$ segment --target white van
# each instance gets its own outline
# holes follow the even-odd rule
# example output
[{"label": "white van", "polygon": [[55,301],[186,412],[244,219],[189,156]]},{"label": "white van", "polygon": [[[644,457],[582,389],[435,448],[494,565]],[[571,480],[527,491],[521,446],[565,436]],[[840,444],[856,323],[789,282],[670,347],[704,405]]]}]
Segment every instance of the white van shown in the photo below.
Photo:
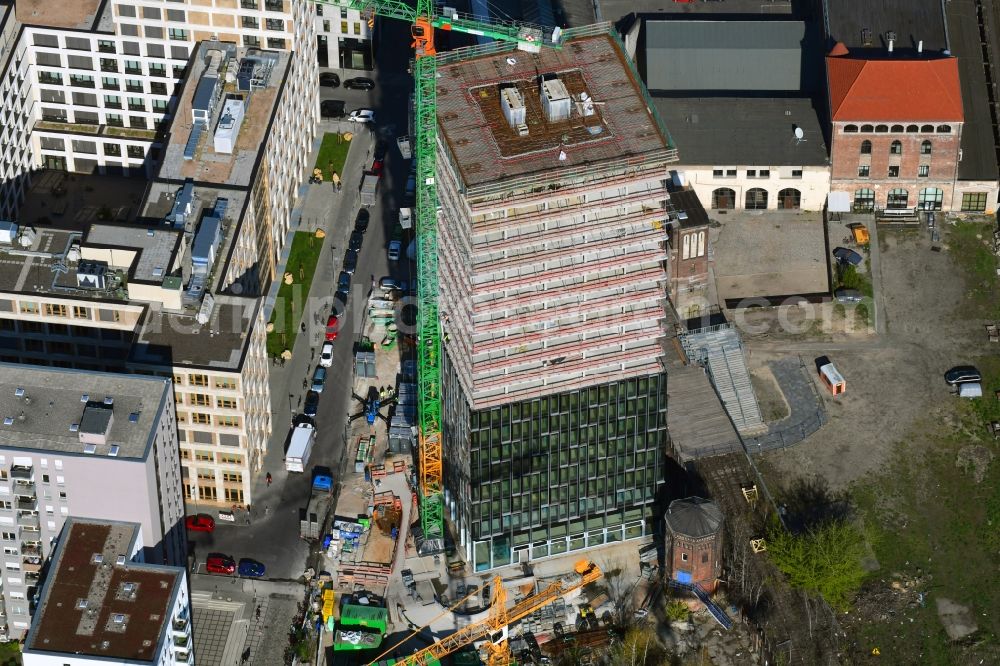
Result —
[{"label": "white van", "polygon": [[975,382],[967,382],[958,385],[958,396],[962,398],[982,398],[982,387],[981,383]]}]

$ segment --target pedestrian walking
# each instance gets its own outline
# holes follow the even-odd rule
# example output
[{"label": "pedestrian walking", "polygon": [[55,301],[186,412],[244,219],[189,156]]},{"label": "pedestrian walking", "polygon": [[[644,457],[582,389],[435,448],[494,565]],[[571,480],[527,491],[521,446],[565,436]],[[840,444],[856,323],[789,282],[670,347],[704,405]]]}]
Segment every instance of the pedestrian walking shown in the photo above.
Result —
[{"label": "pedestrian walking", "polygon": [[272,481],[272,476],[270,472],[269,471],[266,475],[266,483],[268,487],[271,485]]},{"label": "pedestrian walking", "polygon": [[259,623],[261,616],[261,607],[259,604],[256,608],[256,618]]},{"label": "pedestrian walking", "polygon": [[308,381],[307,378],[304,378],[302,383],[303,387],[303,390],[307,389],[308,385]]}]

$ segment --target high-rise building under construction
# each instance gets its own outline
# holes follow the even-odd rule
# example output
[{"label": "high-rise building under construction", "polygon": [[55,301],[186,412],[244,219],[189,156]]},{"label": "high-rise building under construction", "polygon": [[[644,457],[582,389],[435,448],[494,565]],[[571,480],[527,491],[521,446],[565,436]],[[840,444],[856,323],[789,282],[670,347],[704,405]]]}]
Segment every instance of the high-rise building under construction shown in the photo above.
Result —
[{"label": "high-rise building under construction", "polygon": [[668,181],[677,153],[617,37],[605,25],[566,31],[562,46],[529,54],[498,43],[439,56],[437,81],[440,311],[442,321],[445,500],[462,549],[479,570],[642,536],[649,533],[648,512],[662,478],[666,442],[666,378],[662,364],[667,281]]}]

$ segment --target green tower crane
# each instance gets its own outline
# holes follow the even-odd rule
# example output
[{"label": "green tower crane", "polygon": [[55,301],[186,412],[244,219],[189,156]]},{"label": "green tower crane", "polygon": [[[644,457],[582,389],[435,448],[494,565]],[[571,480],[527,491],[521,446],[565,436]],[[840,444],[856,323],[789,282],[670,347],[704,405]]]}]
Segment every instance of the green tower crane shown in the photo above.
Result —
[{"label": "green tower crane", "polygon": [[[425,542],[442,543],[444,536],[444,519],[441,416],[441,341],[438,300],[439,296],[438,267],[436,156],[437,143],[435,29],[450,30],[517,44],[520,50],[538,52],[543,44],[543,33],[540,28],[504,22],[484,21],[452,13],[448,16],[437,15],[434,0],[416,0],[416,8],[399,0],[312,0],[320,4],[359,11],[372,27],[375,16],[398,19],[410,23],[415,58],[413,72],[415,83],[415,118],[417,283],[417,323],[419,458],[420,512],[421,528]],[[544,45],[558,48],[560,32],[557,28]]]}]

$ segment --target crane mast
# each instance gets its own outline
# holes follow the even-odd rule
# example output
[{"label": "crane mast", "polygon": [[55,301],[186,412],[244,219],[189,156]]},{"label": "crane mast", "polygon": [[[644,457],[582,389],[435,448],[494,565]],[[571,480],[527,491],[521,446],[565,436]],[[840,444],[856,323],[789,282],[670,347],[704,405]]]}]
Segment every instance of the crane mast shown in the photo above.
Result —
[{"label": "crane mast", "polygon": [[[444,525],[441,400],[441,338],[439,308],[436,160],[437,155],[436,84],[437,63],[435,58],[434,29],[452,30],[513,43],[521,50],[538,52],[543,44],[542,29],[506,22],[483,21],[453,13],[437,16],[433,0],[416,0],[416,8],[399,0],[312,0],[317,3],[359,11],[370,22],[378,15],[405,21],[411,25],[412,46],[415,56],[413,74],[415,82],[415,118],[417,285],[418,424],[418,469],[421,529],[425,543],[433,550],[443,549]],[[546,46],[558,48],[560,31],[556,28]]]}]

